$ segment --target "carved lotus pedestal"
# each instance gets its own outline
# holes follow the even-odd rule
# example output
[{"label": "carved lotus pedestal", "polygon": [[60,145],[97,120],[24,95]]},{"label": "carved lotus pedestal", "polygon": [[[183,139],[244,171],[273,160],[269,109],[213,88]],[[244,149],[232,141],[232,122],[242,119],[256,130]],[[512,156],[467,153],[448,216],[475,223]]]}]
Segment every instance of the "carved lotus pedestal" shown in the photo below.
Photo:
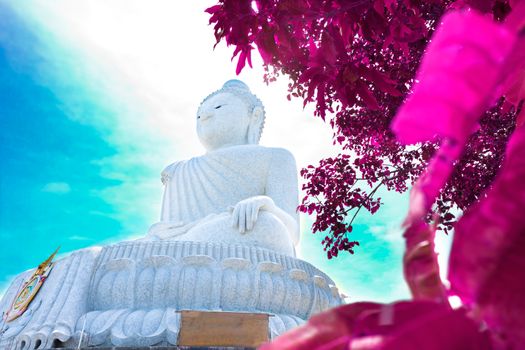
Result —
[{"label": "carved lotus pedestal", "polygon": [[[168,346],[180,344],[182,312],[186,310],[219,311],[268,314],[268,338],[272,338],[305,322],[312,314],[343,303],[331,278],[307,262],[262,248],[220,243],[170,241],[131,241],[91,250],[80,250],[57,262],[43,287],[23,316],[3,326],[0,349],[19,349],[76,348],[80,342],[81,347],[131,347]],[[6,309],[29,271],[18,276],[7,291],[0,305],[2,310]]]}]

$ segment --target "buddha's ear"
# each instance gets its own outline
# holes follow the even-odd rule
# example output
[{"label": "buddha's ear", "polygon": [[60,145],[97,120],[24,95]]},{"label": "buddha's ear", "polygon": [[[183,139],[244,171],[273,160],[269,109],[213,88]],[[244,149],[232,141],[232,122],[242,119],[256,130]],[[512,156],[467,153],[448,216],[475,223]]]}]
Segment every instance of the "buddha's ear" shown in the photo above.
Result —
[{"label": "buddha's ear", "polygon": [[247,137],[248,144],[258,144],[260,138],[263,125],[264,121],[264,111],[262,107],[258,106],[253,109],[251,117],[250,123],[248,128]]}]

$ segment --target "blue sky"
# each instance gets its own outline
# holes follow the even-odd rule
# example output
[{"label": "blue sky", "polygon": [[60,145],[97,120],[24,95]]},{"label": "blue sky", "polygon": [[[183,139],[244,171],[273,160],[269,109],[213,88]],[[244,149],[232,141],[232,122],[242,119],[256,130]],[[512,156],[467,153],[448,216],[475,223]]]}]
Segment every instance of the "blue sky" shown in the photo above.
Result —
[{"label": "blue sky", "polygon": [[[212,51],[214,37],[203,11],[208,3],[179,2],[159,0],[152,3],[118,0],[103,2],[76,0],[12,2],[0,0],[0,241],[0,294],[14,274],[36,266],[60,245],[62,254],[84,247],[111,243],[141,236],[158,217],[161,193],[159,173],[164,166],[175,160],[197,155],[202,151],[193,130],[193,116],[202,98],[234,76],[235,65],[229,61],[231,50],[223,46]],[[403,243],[399,226],[407,207],[407,195],[384,194],[386,205],[375,215],[360,215],[353,234],[362,243],[354,255],[327,261],[320,245],[322,236],[309,233],[310,218],[302,216],[303,235],[300,250],[302,258],[321,268],[336,280],[351,300],[372,300],[385,301],[409,297],[401,275],[401,259]],[[255,61],[256,69],[244,71],[241,76],[265,103],[268,117],[262,141],[263,145],[286,147],[294,153],[301,168],[337,151],[332,145],[329,127],[311,116],[311,109],[302,110],[301,101],[286,101],[286,79],[268,87],[263,84],[259,59]]]},{"label": "blue sky", "polygon": [[[4,284],[6,279],[16,273],[34,266],[60,244],[63,252],[77,249],[121,233],[122,225],[110,216],[114,209],[110,204],[93,194],[93,190],[101,190],[115,185],[119,181],[99,176],[100,168],[92,160],[110,156],[116,152],[115,148],[100,137],[103,131],[75,121],[69,117],[62,101],[53,90],[57,82],[42,78],[43,71],[49,69],[36,49],[44,43],[27,27],[25,22],[4,4],[0,4],[0,130],[2,169],[0,177],[0,235],[2,242],[0,254],[0,279]],[[85,113],[107,113],[111,106],[104,106],[77,81],[72,80],[67,83],[71,89],[79,89],[74,97]]]}]

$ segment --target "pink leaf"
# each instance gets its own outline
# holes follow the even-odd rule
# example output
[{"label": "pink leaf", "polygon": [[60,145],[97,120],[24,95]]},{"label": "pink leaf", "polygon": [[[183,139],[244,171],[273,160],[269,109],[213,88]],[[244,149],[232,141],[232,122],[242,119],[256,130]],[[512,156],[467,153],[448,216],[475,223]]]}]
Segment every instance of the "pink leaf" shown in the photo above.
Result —
[{"label": "pink leaf", "polygon": [[515,39],[514,35],[504,27],[477,13],[471,12],[451,12],[444,17],[443,22],[434,35],[418,72],[419,83],[415,85],[413,93],[398,112],[392,126],[399,140],[404,143],[412,143],[430,140],[436,135],[445,136],[457,141],[463,140],[475,130],[477,121],[481,114],[495,98],[494,91],[501,79],[500,73],[508,54],[511,50]]},{"label": "pink leaf", "polygon": [[446,139],[442,142],[441,146],[430,161],[428,167],[418,179],[411,190],[409,208],[407,216],[403,225],[407,227],[412,225],[423,219],[431,208],[435,200],[452,172],[454,168],[454,162],[458,159],[461,154],[463,143],[454,142]]},{"label": "pink leaf", "polygon": [[258,350],[303,350],[307,349],[312,350],[343,350],[347,349],[347,344],[350,338],[355,321],[359,315],[365,311],[376,310],[380,309],[380,304],[364,302],[361,302],[337,307],[312,316],[305,325],[294,329],[285,333],[270,343],[262,345]]},{"label": "pink leaf", "polygon": [[367,80],[372,83],[376,86],[382,91],[391,95],[395,96],[399,96],[403,95],[395,88],[395,82],[392,80],[385,74],[376,70],[376,69],[369,68],[364,65],[360,65],[358,70],[360,75]]},{"label": "pink leaf", "polygon": [[[517,32],[522,32],[525,28],[525,2],[522,0],[510,0],[510,5],[512,10],[506,19],[505,23],[508,27]],[[522,35],[523,37],[523,32]]]},{"label": "pink leaf", "polygon": [[205,10],[206,13],[213,14],[219,11],[220,9],[221,11],[222,5],[215,5],[213,6],[212,6],[206,9]]},{"label": "pink leaf", "polygon": [[359,96],[370,110],[377,110],[380,108],[376,99],[372,92],[368,88],[367,84],[360,80],[356,81],[356,90]]},{"label": "pink leaf", "polygon": [[244,67],[246,62],[246,56],[247,58],[246,51],[242,50],[240,55],[238,61],[236,69],[236,75],[239,75]]},{"label": "pink leaf", "polygon": [[413,350],[437,350],[450,349],[473,350],[490,350],[490,345],[486,334],[480,333],[478,329],[478,325],[468,318],[463,310],[452,310],[447,306],[431,302],[400,302],[384,305],[372,303],[357,303],[340,306],[313,316],[307,323],[280,336],[272,342],[261,346],[259,350]]},{"label": "pink leaf", "polygon": [[378,310],[363,312],[355,322],[353,337],[348,349],[357,350],[441,350],[445,349],[478,350],[491,350],[490,341],[487,334],[480,333],[478,325],[465,315],[464,310],[451,310],[448,306],[438,303],[418,301],[410,302],[397,302],[393,304],[384,305]]},{"label": "pink leaf", "polygon": [[243,49],[239,46],[236,46],[236,47],[233,54],[231,58],[231,61],[233,61],[233,60],[242,50]]},{"label": "pink leaf", "polygon": [[508,339],[508,349],[524,349],[525,341],[525,278],[523,278],[525,269],[525,144],[525,128],[521,127],[516,129],[508,144],[505,162],[492,187],[482,201],[468,210],[460,221],[456,224],[454,240],[450,257],[449,279],[451,283],[452,293],[458,295],[465,303],[478,309],[479,315],[496,334],[500,334]]},{"label": "pink leaf", "polygon": [[519,38],[514,47],[514,49],[508,60],[505,69],[506,80],[502,87],[502,90],[506,100],[517,107],[521,100],[525,99],[525,34]]},{"label": "pink leaf", "polygon": [[407,228],[404,234],[406,244],[406,248],[403,260],[404,275],[411,292],[414,299],[419,300],[425,300],[448,303],[445,289],[440,278],[438,262],[434,244],[435,231],[435,227],[430,227],[422,221],[417,221]]},{"label": "pink leaf", "polygon": [[525,125],[525,108],[522,107],[522,108],[520,112],[517,116],[516,125],[516,127],[521,127]]},{"label": "pink leaf", "polygon": [[249,63],[250,68],[253,68],[252,64],[251,53],[252,48],[250,46],[250,48],[247,53],[246,58],[247,56],[248,65]]}]

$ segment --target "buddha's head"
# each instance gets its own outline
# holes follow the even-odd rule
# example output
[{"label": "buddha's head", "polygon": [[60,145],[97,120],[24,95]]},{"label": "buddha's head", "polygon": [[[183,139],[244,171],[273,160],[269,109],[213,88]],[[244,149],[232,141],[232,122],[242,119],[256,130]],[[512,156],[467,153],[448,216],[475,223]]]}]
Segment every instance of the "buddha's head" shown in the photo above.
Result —
[{"label": "buddha's head", "polygon": [[201,104],[197,112],[197,133],[202,144],[209,151],[230,146],[246,144],[258,144],[264,124],[265,113],[262,103],[249,89],[247,85],[238,80],[230,80],[225,83],[221,89],[207,96]]}]

